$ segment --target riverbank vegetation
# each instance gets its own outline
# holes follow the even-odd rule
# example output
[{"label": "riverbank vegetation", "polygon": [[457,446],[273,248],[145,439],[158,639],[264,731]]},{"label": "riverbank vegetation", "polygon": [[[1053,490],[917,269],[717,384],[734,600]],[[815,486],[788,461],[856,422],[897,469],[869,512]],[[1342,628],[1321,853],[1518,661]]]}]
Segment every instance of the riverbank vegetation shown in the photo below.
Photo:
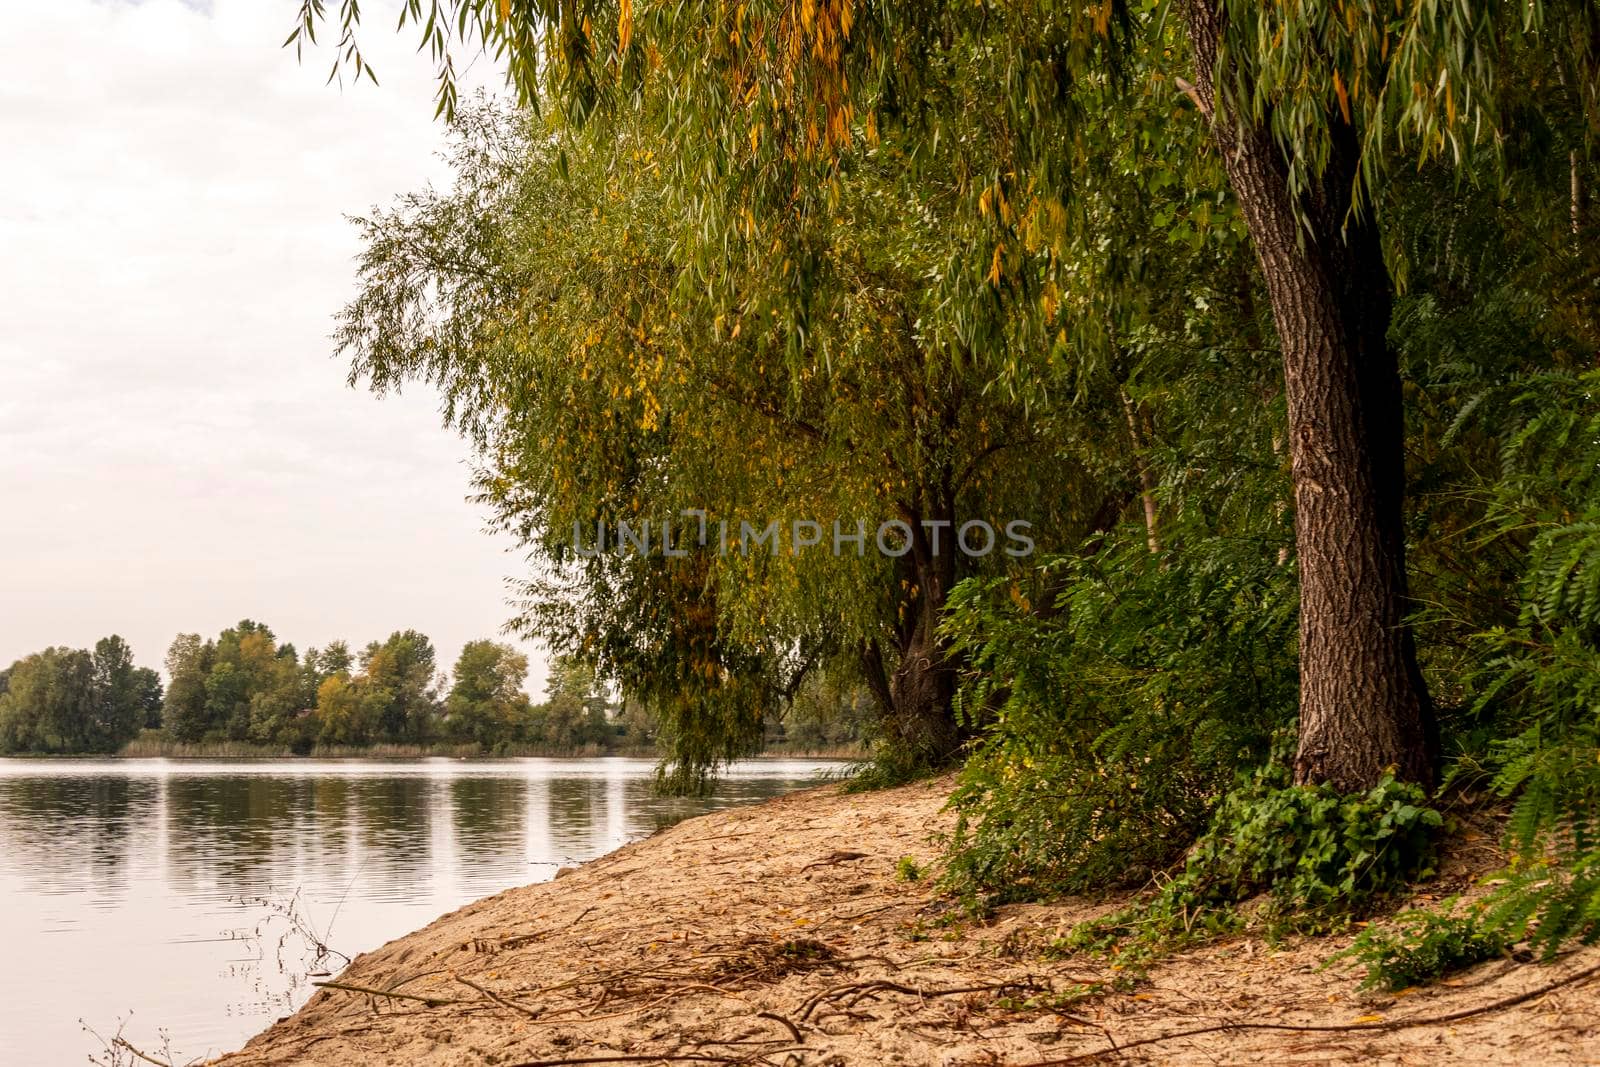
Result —
[{"label": "riverbank vegetation", "polygon": [[[447,420],[478,445],[482,497],[540,561],[516,622],[640,698],[660,725],[678,786],[690,788],[759,742],[762,718],[812,678],[872,694],[877,783],[962,762],[947,883],[974,906],[1153,878],[1186,863],[1144,911],[1070,942],[1097,951],[1228,928],[1242,899],[1271,891],[1274,914],[1313,929],[1357,918],[1430,869],[1445,807],[1490,799],[1509,805],[1514,868],[1473,929],[1512,941],[1535,933],[1542,950],[1600,936],[1600,720],[1600,432],[1595,178],[1600,28],[1588,4],[1184,4],[546,3],[433,0],[407,10],[440,68],[440,107],[455,130],[456,187],[417,193],[363,220],[362,288],[339,329],[353,380],[381,391],[421,378],[442,389]],[[454,60],[482,43],[505,64],[521,108],[458,98]],[[1035,554],[957,552],[948,533],[974,521],[1030,523]],[[683,533],[671,549],[597,551],[589,531],[673,524]],[[905,529],[899,552],[801,536],[834,525]],[[361,72],[358,5],[339,5],[340,61]],[[745,519],[781,534],[771,551],[738,540]],[[295,41],[306,44],[325,10],[308,2]]]}]

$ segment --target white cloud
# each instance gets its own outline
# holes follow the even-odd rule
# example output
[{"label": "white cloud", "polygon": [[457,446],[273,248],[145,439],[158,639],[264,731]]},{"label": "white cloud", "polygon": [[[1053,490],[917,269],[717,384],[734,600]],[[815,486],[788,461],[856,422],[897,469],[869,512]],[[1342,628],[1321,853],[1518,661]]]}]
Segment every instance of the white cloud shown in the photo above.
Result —
[{"label": "white cloud", "polygon": [[296,5],[258,0],[107,2],[55,0],[9,9],[0,56],[0,396],[0,663],[48,644],[84,645],[113,630],[129,638],[142,662],[156,664],[176,631],[213,632],[245,615],[262,619],[301,647],[339,637],[360,642],[409,626],[431,633],[448,663],[465,640],[493,634],[507,615],[502,579],[519,572],[519,559],[481,531],[483,515],[468,503],[468,448],[439,426],[434,397],[421,390],[379,401],[348,389],[328,339],[333,315],[353,291],[356,235],[344,218],[429,182],[447,182],[428,61],[394,33],[391,5],[368,4],[366,45],[383,85],[325,86],[330,53],[309,54],[303,66],[281,47]]}]

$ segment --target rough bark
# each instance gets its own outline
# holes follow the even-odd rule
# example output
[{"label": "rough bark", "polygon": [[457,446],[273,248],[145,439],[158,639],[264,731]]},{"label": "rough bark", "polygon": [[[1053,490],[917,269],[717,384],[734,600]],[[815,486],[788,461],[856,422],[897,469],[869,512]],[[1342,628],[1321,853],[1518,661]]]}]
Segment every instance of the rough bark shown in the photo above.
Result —
[{"label": "rough bark", "polygon": [[[912,530],[911,549],[901,560],[908,588],[896,634],[898,661],[887,683],[892,708],[887,725],[888,738],[901,757],[911,762],[936,767],[954,755],[962,740],[952,711],[957,678],[955,668],[936,631],[958,575],[954,507],[943,498],[926,512],[909,512],[904,518]],[[936,524],[930,529],[923,521]]]},{"label": "rough bark", "polygon": [[892,737],[897,749],[906,754],[915,762],[937,767],[954,755],[961,741],[952,708],[955,685],[955,671],[935,636],[920,626],[904,648],[901,661],[890,680],[895,709],[891,721]]},{"label": "rough bark", "polygon": [[1282,351],[1296,511],[1296,542],[1300,579],[1300,722],[1295,774],[1299,782],[1330,782],[1348,792],[1371,786],[1390,766],[1409,781],[1432,782],[1436,747],[1430,706],[1405,618],[1408,603],[1402,513],[1404,482],[1402,399],[1396,359],[1386,340],[1393,294],[1375,224],[1348,211],[1359,156],[1355,129],[1334,119],[1332,156],[1317,186],[1297,205],[1290,196],[1287,159],[1265,126],[1229,114],[1212,86],[1224,18],[1214,0],[1190,0],[1185,13],[1198,69],[1193,95],[1210,120],[1229,180],[1249,228],[1271,302]]}]

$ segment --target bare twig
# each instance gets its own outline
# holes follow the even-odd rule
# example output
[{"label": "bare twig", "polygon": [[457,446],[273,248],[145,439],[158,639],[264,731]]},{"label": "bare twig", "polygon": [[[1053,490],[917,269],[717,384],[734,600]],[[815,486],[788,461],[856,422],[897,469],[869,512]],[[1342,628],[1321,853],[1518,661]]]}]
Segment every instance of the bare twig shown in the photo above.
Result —
[{"label": "bare twig", "polygon": [[985,985],[926,989],[913,987],[881,980],[853,983],[825,990],[811,997],[803,1004],[798,1016],[801,1021],[807,1021],[813,1012],[826,1001],[853,994],[868,994],[879,991],[896,992],[923,998],[986,992],[994,992],[1006,989],[1022,989],[1037,990],[1046,988],[1031,980],[1024,979]]},{"label": "bare twig", "polygon": [[[638,1005],[615,1012],[602,1015],[565,1014],[542,1016],[535,1020],[537,1025],[584,1024],[633,1015],[681,997],[688,993],[700,991],[713,992],[732,999],[743,1000],[739,995],[713,986],[698,984],[679,986],[665,995]],[[561,1012],[571,1012],[572,1008],[564,1008]]]},{"label": "bare twig", "polygon": [[452,974],[452,978],[457,982],[477,991],[495,1002],[530,1018],[539,1018],[540,1012],[515,1003],[492,990],[476,983],[459,975]]},{"label": "bare twig", "polygon": [[839,921],[850,922],[899,906],[904,906],[915,902],[901,901],[892,901],[892,902],[847,915],[830,915],[821,920],[821,922]]},{"label": "bare twig", "polygon": [[804,873],[812,868],[834,865],[868,857],[866,853],[849,850],[838,850],[825,857],[803,866],[798,873]]},{"label": "bare twig", "polygon": [[757,1012],[756,1017],[778,1022],[788,1030],[796,1043],[804,1044],[804,1039],[797,1026],[783,1015],[768,1011]]},{"label": "bare twig", "polygon": [[110,1042],[115,1047],[120,1047],[137,1058],[158,1067],[175,1067],[170,1061],[156,1058],[144,1052],[119,1035]]},{"label": "bare twig", "polygon": [[330,980],[316,982],[312,984],[322,988],[334,989],[382,997],[415,1001],[420,1002],[429,1007],[467,1003],[458,999],[433,997],[389,991],[337,981]]},{"label": "bare twig", "polygon": [[[89,1062],[107,1067],[117,1067],[124,1062],[122,1056],[124,1052],[135,1058],[158,1067],[180,1067],[174,1060],[169,1034],[163,1029],[158,1031],[162,1044],[162,1056],[146,1052],[128,1041],[123,1035],[125,1029],[132,1016],[131,1011],[127,1017],[118,1020],[118,1029],[109,1040],[80,1018],[79,1023],[82,1030],[99,1041],[110,1058],[104,1061],[92,1054],[88,1057]],[[199,1062],[196,1058],[186,1061],[185,1067]]]}]

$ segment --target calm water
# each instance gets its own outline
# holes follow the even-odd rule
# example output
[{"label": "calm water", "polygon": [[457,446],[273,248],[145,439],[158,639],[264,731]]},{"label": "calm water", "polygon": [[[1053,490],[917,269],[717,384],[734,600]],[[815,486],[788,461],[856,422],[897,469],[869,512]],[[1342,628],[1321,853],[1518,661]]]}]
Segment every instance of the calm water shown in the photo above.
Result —
[{"label": "calm water", "polygon": [[309,970],[339,970],[339,956],[318,965],[315,950],[283,912],[291,907],[334,948],[353,957],[476,898],[553,875],[558,866],[590,859],[691,814],[768,797],[814,782],[836,765],[823,761],[759,761],[734,768],[712,799],[688,800],[652,796],[652,761],[609,758],[491,762],[38,761],[0,760],[0,1064],[82,1064],[103,1046],[81,1029],[80,1020],[109,1037],[123,1021],[125,1037],[147,1051],[165,1030],[177,1062],[236,1047],[266,1024],[298,1007],[311,992]]}]

